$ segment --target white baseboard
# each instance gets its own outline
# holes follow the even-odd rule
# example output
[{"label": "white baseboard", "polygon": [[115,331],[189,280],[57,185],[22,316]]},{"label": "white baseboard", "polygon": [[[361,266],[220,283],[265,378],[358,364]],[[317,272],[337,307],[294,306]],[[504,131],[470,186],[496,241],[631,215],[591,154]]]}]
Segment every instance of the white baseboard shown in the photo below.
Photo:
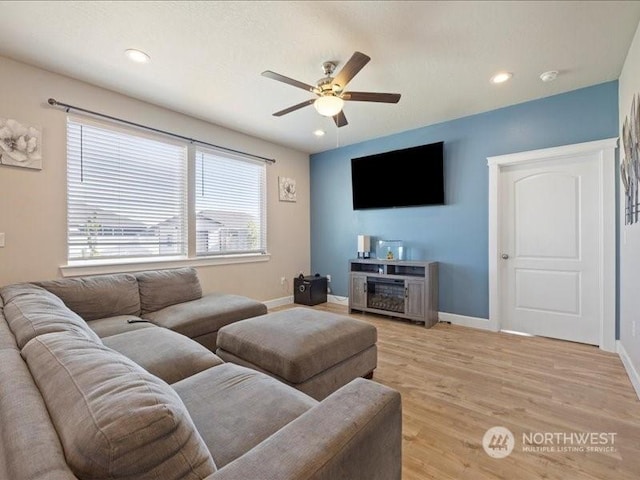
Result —
[{"label": "white baseboard", "polygon": [[640,399],[640,375],[638,371],[633,364],[631,359],[624,348],[624,347],[618,339],[616,342],[617,346],[617,350],[620,357],[627,373],[634,388],[639,399]]},{"label": "white baseboard", "polygon": [[[269,308],[273,308],[291,304],[295,303],[294,302],[294,296],[293,295],[270,300],[264,301],[262,302]],[[348,306],[348,297],[343,297],[332,295],[327,295],[327,303],[333,303]]]},{"label": "white baseboard", "polygon": [[489,325],[489,320],[487,319],[477,317],[473,317],[455,314],[443,312],[438,312],[439,321],[444,322],[448,322],[452,324],[462,326],[486,330],[490,330]]},{"label": "white baseboard", "polygon": [[347,297],[338,296],[330,294],[328,294],[327,297],[327,302],[330,303],[338,304],[346,306],[348,306],[349,298]]},{"label": "white baseboard", "polygon": [[288,296],[270,300],[262,302],[267,306],[268,309],[282,306],[290,304],[294,302],[294,298],[291,294],[291,296]]}]

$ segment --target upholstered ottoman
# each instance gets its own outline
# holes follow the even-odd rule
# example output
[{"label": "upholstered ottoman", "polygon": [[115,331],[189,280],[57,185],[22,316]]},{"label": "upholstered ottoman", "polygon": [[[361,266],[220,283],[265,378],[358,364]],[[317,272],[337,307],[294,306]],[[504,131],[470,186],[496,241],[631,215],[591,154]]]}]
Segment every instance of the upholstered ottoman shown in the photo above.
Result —
[{"label": "upholstered ottoman", "polygon": [[301,307],[296,307],[239,321],[221,328],[218,333],[216,354],[225,361],[248,367],[266,373],[320,401],[324,398],[357,377],[370,377],[377,365],[377,329],[371,324],[345,316]]}]

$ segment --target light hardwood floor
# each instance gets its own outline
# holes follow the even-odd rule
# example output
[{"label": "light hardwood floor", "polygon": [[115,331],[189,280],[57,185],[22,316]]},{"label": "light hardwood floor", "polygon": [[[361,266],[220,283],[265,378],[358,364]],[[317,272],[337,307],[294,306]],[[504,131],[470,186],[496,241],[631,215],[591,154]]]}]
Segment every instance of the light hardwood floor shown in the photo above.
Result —
[{"label": "light hardwood floor", "polygon": [[[444,480],[523,480],[534,479],[589,480],[640,480],[640,403],[618,356],[590,346],[538,337],[527,337],[491,332],[439,323],[430,329],[408,322],[370,314],[352,314],[351,316],[374,324],[378,330],[378,366],[372,379],[401,391],[403,406],[403,480],[431,479]],[[613,452],[603,453],[588,451],[531,453],[523,451],[522,435],[536,432],[570,434],[577,432],[615,433]],[[490,458],[483,449],[482,439],[487,429],[495,426],[507,427],[515,436],[515,448],[508,457],[501,459]],[[310,308],[348,315],[346,306],[327,303]],[[568,443],[554,442],[553,448],[568,447]]]}]

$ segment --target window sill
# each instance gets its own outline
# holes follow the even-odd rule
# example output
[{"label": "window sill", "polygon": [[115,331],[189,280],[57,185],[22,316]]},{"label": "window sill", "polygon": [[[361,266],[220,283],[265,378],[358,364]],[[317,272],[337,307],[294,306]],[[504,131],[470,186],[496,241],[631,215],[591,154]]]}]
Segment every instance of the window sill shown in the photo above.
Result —
[{"label": "window sill", "polygon": [[147,259],[137,259],[106,261],[97,261],[93,260],[81,261],[75,261],[60,267],[60,270],[63,277],[133,272],[137,271],[185,267],[189,266],[193,267],[204,266],[237,264],[261,262],[265,262],[270,260],[270,254],[253,254],[229,255],[210,257],[197,257],[191,258],[175,257],[171,257]]}]

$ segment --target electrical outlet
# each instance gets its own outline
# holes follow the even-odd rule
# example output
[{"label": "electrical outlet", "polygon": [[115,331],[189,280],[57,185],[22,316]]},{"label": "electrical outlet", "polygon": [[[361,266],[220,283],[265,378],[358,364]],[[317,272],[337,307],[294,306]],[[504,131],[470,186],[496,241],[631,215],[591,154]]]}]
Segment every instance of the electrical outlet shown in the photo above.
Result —
[{"label": "electrical outlet", "polygon": [[5,247],[5,233],[0,233],[0,247]]},{"label": "electrical outlet", "polygon": [[285,284],[286,279],[287,278],[283,276],[283,277],[280,278],[280,284],[283,285]]},{"label": "electrical outlet", "polygon": [[327,282],[331,282],[331,275],[326,275],[327,281]]}]

